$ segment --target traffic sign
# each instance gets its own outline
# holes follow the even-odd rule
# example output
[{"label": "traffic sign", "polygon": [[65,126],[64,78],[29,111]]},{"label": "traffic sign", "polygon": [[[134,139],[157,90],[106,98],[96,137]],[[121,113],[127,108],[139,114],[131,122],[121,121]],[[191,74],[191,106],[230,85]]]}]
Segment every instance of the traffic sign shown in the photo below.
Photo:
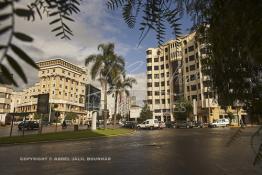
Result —
[{"label": "traffic sign", "polygon": [[40,94],[38,95],[37,108],[37,113],[40,114],[48,114],[49,112],[49,93],[45,94]]}]

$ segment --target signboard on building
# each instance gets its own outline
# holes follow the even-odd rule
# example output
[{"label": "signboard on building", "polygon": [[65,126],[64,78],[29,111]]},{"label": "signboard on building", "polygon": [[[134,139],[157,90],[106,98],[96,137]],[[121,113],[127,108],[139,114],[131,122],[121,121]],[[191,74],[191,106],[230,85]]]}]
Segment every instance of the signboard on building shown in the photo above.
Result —
[{"label": "signboard on building", "polygon": [[86,110],[91,111],[98,110],[100,109],[101,95],[101,91],[97,88],[91,85],[92,84],[87,84],[86,87],[86,97],[85,106]]},{"label": "signboard on building", "polygon": [[37,103],[37,113],[40,114],[48,114],[49,112],[49,93],[45,94],[40,94],[36,97],[38,98]]}]

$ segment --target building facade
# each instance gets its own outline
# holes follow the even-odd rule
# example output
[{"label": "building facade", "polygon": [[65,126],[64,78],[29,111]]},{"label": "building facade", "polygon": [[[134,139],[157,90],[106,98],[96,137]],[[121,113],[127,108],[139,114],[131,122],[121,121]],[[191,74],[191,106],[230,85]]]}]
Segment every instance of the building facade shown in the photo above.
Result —
[{"label": "building facade", "polygon": [[0,84],[0,125],[5,125],[6,122],[6,118],[7,114],[11,112],[11,95],[13,91],[13,89],[8,85]]},{"label": "building facade", "polygon": [[[210,77],[205,70],[203,63],[207,55],[208,51],[206,43],[196,39],[196,33],[194,32],[181,37],[175,40],[171,40],[164,44],[158,48],[150,48],[146,50],[147,60],[147,102],[150,108],[153,113],[153,117],[162,121],[173,120],[175,119],[174,112],[179,99],[185,99],[191,102],[194,109],[193,116],[190,116],[190,120],[209,122],[224,117],[228,111],[220,108],[216,94],[213,89]],[[241,110],[242,114],[237,113],[242,116],[246,115],[245,111]]]},{"label": "building facade", "polygon": [[36,98],[38,94],[49,94],[49,99],[50,107],[56,106],[55,110],[61,112],[61,118],[65,117],[66,113],[70,112],[77,113],[83,120],[86,115],[85,104],[86,89],[87,79],[87,72],[82,68],[69,62],[62,59],[52,59],[38,62],[39,69],[38,73],[39,81],[33,86],[25,89],[21,92],[17,93],[13,95],[19,95],[21,100],[16,106],[16,112],[28,112],[32,113],[36,112],[37,104],[37,98]]}]

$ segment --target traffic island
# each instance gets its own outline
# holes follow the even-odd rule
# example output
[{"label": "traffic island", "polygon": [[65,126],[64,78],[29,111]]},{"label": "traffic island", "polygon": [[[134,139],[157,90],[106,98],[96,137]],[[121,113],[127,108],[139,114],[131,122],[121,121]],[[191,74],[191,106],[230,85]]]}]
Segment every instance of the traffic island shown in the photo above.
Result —
[{"label": "traffic island", "polygon": [[77,131],[78,132],[70,131],[60,132],[54,133],[36,134],[21,136],[4,137],[0,137],[0,145],[13,144],[34,143],[49,142],[64,141],[69,140],[67,141],[76,140],[81,140],[91,138],[108,137],[124,135],[130,134],[134,132],[134,130],[121,128],[117,128],[119,129],[98,129],[94,131],[89,130]]}]

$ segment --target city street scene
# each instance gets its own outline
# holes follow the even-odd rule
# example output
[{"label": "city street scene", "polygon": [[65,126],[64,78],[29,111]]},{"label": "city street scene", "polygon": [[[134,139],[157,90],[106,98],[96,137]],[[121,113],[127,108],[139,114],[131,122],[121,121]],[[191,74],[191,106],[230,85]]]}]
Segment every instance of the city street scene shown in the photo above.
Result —
[{"label": "city street scene", "polygon": [[6,175],[27,174],[55,174],[68,175],[97,174],[119,174],[210,175],[255,175],[262,174],[262,19],[262,1],[208,0],[77,0],[0,0],[0,151],[0,174]]}]

